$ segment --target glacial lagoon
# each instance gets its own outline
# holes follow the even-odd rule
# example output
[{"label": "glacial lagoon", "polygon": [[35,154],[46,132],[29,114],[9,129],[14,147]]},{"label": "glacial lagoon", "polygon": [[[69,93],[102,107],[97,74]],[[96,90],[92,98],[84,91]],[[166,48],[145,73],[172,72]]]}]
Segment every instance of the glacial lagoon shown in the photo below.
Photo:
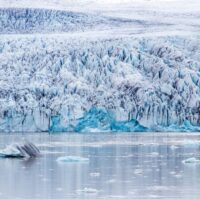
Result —
[{"label": "glacial lagoon", "polygon": [[114,134],[100,133],[80,134],[70,133],[56,134],[37,133],[33,134],[0,134],[0,148],[4,148],[11,143],[20,142],[24,139],[32,141],[38,146],[43,156],[35,159],[8,159],[0,158],[0,199],[51,199],[55,198],[60,199],[138,199],[142,198],[146,199],[151,198],[167,199],[171,198],[194,199],[198,199],[200,194],[200,133],[134,133],[130,134],[126,133]]}]

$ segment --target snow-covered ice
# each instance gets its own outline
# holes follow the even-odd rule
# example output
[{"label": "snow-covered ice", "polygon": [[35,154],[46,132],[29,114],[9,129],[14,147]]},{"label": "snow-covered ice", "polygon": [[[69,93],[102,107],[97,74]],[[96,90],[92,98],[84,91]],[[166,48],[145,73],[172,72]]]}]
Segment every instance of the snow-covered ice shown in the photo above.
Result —
[{"label": "snow-covered ice", "polygon": [[2,74],[0,83],[1,91],[0,99],[1,103],[0,122],[1,131],[71,131],[84,132],[90,129],[96,129],[100,131],[145,131],[146,127],[155,130],[163,130],[165,126],[170,131],[199,131],[200,116],[199,111],[200,103],[199,99],[200,93],[199,86],[200,80],[199,37],[188,38],[180,37],[134,38],[123,38],[119,39],[91,41],[77,40],[72,41],[65,37],[49,38],[42,36],[25,37],[21,38],[3,36],[0,41],[1,51],[0,58],[1,64],[0,73]]},{"label": "snow-covered ice", "polygon": [[40,131],[63,132],[74,131],[78,132],[161,131],[200,131],[200,39],[199,35],[200,27],[199,1],[195,0],[158,0],[142,1],[137,0],[99,1],[90,0],[64,1],[60,0],[54,1],[6,0],[0,0],[0,112],[0,130],[5,132],[14,131],[33,132]]},{"label": "snow-covered ice", "polygon": [[17,146],[13,144],[14,145],[10,145],[8,146],[4,149],[0,150],[0,157],[12,157],[21,158],[22,157],[19,150],[15,147]]}]

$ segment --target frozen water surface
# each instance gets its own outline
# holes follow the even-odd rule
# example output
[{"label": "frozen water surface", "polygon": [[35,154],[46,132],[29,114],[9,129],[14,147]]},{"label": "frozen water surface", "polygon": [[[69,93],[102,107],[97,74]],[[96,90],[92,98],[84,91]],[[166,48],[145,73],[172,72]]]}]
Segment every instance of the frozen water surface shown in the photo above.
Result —
[{"label": "frozen water surface", "polygon": [[[81,199],[85,198],[90,199],[113,199],[124,198],[128,199],[137,198],[166,198],[198,199],[200,194],[200,164],[191,163],[185,163],[187,159],[196,160],[200,159],[200,134],[182,134],[178,133],[168,134],[163,133],[159,134],[146,133],[142,134],[129,134],[125,133],[119,134],[55,134],[51,135],[45,134],[0,134],[0,148],[4,148],[8,144],[21,141],[22,136],[34,142],[43,153],[42,157],[35,159],[0,159],[0,169],[1,173],[0,182],[0,199],[14,199],[18,198],[23,199]],[[88,159],[89,160],[85,165],[78,161],[61,163],[55,160],[64,156],[82,160]]]}]

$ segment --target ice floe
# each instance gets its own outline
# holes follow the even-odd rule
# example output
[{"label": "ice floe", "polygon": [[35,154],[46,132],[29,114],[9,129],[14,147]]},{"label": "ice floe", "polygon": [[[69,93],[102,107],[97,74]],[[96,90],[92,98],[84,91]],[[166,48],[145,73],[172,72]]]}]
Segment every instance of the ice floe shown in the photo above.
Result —
[{"label": "ice floe", "polygon": [[62,156],[64,157],[59,157],[57,158],[57,162],[66,163],[89,163],[89,158],[86,158],[78,156]]},{"label": "ice floe", "polygon": [[182,161],[184,164],[200,164],[200,159],[195,157],[191,157],[193,158],[189,158]]}]

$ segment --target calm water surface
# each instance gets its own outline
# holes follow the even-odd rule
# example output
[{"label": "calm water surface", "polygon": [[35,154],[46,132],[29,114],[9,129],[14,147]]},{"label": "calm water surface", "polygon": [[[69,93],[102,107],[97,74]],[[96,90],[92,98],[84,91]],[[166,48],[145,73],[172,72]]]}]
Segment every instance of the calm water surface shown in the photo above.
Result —
[{"label": "calm water surface", "polygon": [[[168,199],[172,198],[195,199],[200,199],[200,164],[194,163],[185,164],[181,161],[191,157],[200,158],[200,134],[117,134],[113,135],[107,134],[88,134],[84,135],[76,134],[61,134],[57,135],[39,134],[24,135],[20,134],[0,134],[0,148],[4,148],[8,144],[22,141],[22,137],[31,140],[39,147],[43,154],[40,158],[27,160],[23,159],[0,159],[0,199],[133,199],[142,198],[146,199],[151,198]],[[59,156],[77,156],[86,158],[90,161],[78,162],[67,162],[63,163],[56,161]]]}]

